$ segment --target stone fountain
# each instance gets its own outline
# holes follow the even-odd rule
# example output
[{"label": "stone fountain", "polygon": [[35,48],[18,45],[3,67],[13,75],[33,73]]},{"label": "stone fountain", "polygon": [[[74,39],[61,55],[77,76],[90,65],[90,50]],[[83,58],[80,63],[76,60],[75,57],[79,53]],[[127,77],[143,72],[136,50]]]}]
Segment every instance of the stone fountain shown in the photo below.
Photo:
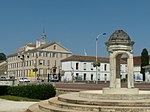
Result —
[{"label": "stone fountain", "polygon": [[[150,112],[150,92],[148,91],[141,91],[137,88],[134,87],[133,68],[133,47],[134,43],[130,38],[128,34],[122,30],[116,30],[110,37],[108,41],[109,42],[106,42],[107,49],[109,53],[110,57],[110,85],[108,88],[104,88],[101,90],[95,90],[76,92],[65,94],[60,95],[57,97],[51,98],[33,105],[28,108],[27,112]],[[121,56],[125,54],[127,57],[127,88],[122,88],[121,85],[120,70]]]}]

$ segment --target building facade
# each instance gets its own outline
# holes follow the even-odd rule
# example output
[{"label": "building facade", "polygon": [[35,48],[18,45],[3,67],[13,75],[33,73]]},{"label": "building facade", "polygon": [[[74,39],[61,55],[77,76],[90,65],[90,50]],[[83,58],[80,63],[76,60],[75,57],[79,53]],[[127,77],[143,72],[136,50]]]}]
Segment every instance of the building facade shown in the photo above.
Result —
[{"label": "building facade", "polygon": [[[97,59],[99,63],[100,61],[100,66],[97,66],[97,70],[95,66],[94,68],[94,63],[96,59],[96,57],[92,56],[82,56],[72,55],[72,56],[65,59],[61,61],[62,65],[62,69],[64,72],[64,74],[61,79],[63,82],[74,81],[109,81],[110,79],[110,69],[109,58],[99,57]],[[126,71],[126,64],[122,61],[123,64],[121,64],[121,73],[122,77],[125,77]]]},{"label": "building facade", "polygon": [[145,82],[146,82],[150,83],[150,65],[145,66],[142,68],[145,68]]},{"label": "building facade", "polygon": [[[17,78],[23,77],[27,77],[33,79],[33,80],[39,78],[37,79],[47,80],[48,78],[49,77],[58,79],[59,72],[60,74],[61,66],[60,61],[65,58],[69,57],[72,54],[70,50],[67,49],[59,43],[57,42],[46,43],[45,38],[42,38],[41,42],[40,40],[36,40],[36,44],[29,43],[23,47],[17,52],[9,55],[7,56],[8,68],[7,72],[9,77],[13,76]],[[43,37],[45,36],[46,38],[46,35],[42,34]]]},{"label": "building facade", "polygon": [[0,61],[0,77],[6,77],[7,79],[7,62],[5,61]]},{"label": "building facade", "polygon": [[[61,79],[64,82],[76,80],[85,81],[97,81],[95,80],[102,81],[109,81],[110,79],[110,67],[109,58],[102,57],[98,57],[98,61],[100,62],[100,66],[98,66],[97,71],[97,76],[96,73],[96,67],[93,66],[94,61],[95,63],[96,57],[92,56],[81,56],[73,55],[67,58],[62,60],[61,63],[62,69],[64,72],[64,74]],[[134,80],[137,81],[143,81],[141,72],[140,74],[141,66],[141,57],[139,56],[135,56],[133,57],[134,67],[133,66]],[[121,58],[120,71],[121,79],[127,79],[127,62],[127,58]],[[150,82],[150,68],[149,70],[150,66],[146,67],[146,81],[149,82]],[[149,58],[150,60],[150,55]]]}]

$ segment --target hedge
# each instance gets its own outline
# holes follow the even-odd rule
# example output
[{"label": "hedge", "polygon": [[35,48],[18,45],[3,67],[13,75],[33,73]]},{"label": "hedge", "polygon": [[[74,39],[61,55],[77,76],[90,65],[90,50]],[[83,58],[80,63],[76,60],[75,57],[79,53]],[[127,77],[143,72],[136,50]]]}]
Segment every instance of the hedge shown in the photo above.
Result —
[{"label": "hedge", "polygon": [[8,86],[0,86],[0,95],[7,95],[7,90]]},{"label": "hedge", "polygon": [[53,85],[49,84],[42,84],[38,85],[28,85],[18,86],[14,86],[8,87],[7,91],[9,95],[24,97],[35,99],[37,99],[44,100],[55,96],[56,95],[56,91]]}]

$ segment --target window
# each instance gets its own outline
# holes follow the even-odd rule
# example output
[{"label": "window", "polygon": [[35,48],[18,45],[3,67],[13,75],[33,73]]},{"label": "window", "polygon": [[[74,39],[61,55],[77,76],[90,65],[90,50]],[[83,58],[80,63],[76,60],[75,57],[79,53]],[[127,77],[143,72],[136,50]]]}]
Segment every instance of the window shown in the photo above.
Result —
[{"label": "window", "polygon": [[50,60],[47,60],[47,66],[50,66]]},{"label": "window", "polygon": [[45,65],[45,60],[43,60],[43,65]]},{"label": "window", "polygon": [[80,63],[76,63],[76,70],[78,70],[79,64]]},{"label": "window", "polygon": [[91,70],[93,70],[93,63],[91,63]]},{"label": "window", "polygon": [[39,52],[36,52],[34,55],[34,57],[38,58],[39,56]]},{"label": "window", "polygon": [[58,53],[56,53],[56,58],[58,58]]},{"label": "window", "polygon": [[93,74],[91,74],[91,81],[93,81]]},{"label": "window", "polygon": [[105,74],[105,80],[107,80],[107,74]]},{"label": "window", "polygon": [[100,82],[100,74],[98,74],[98,79]]},{"label": "window", "polygon": [[17,62],[16,65],[17,69],[19,67]]},{"label": "window", "polygon": [[86,70],[86,63],[84,63],[84,70]]},{"label": "window", "polygon": [[41,52],[39,52],[39,57],[44,57],[42,55],[44,54]]},{"label": "window", "polygon": [[84,80],[86,80],[86,73],[84,73],[83,81]]},{"label": "window", "polygon": [[39,60],[39,65],[43,65],[43,60]]},{"label": "window", "polygon": [[56,50],[56,45],[54,45],[53,50]]},{"label": "window", "polygon": [[76,81],[78,79],[79,75],[79,73],[76,73]]},{"label": "window", "polygon": [[47,53],[47,57],[50,57],[50,53]]},{"label": "window", "polygon": [[52,58],[56,57],[56,53],[53,53],[52,57],[54,57]]},{"label": "window", "polygon": [[108,70],[107,69],[107,64],[105,64],[104,67],[104,71]]},{"label": "window", "polygon": [[63,58],[63,56],[61,52],[60,54],[60,58]]}]

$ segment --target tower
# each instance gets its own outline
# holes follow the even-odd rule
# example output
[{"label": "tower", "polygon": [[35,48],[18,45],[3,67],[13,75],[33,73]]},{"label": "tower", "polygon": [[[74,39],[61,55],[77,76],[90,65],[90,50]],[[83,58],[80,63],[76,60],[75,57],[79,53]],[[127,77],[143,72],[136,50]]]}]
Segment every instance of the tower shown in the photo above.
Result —
[{"label": "tower", "polygon": [[42,46],[44,44],[46,44],[46,36],[47,38],[44,27],[43,29],[43,32],[41,36],[42,40],[41,41]]}]

